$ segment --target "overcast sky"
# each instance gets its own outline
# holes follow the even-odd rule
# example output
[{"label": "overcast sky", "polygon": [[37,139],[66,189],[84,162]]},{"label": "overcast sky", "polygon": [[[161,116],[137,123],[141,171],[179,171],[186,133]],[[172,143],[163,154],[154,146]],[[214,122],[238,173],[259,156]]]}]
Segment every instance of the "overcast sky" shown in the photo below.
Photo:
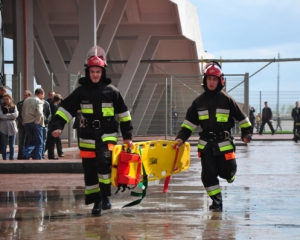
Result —
[{"label": "overcast sky", "polygon": [[[229,59],[271,59],[278,58],[278,52],[281,58],[300,58],[300,1],[296,0],[286,0],[282,1],[268,0],[216,0],[212,1],[196,0],[189,0],[197,7],[204,49],[216,58]],[[250,78],[250,91],[277,91],[278,67],[278,63],[272,63],[262,71]],[[298,72],[300,69],[300,62],[285,62],[279,64],[279,79],[281,91],[300,91],[300,79]],[[236,74],[248,72],[251,75],[268,63],[262,62],[260,63],[223,63],[223,69],[224,73]]]},{"label": "overcast sky", "polygon": [[[204,49],[216,58],[229,59],[271,59],[278,58],[279,52],[281,58],[300,58],[300,1],[298,0],[233,0],[216,0],[212,1],[202,0],[189,0],[197,7]],[[278,67],[278,63],[273,63],[252,77],[250,79],[250,91],[277,91],[278,69],[279,69],[280,91],[300,91],[299,76],[300,62],[281,62]],[[223,70],[225,74],[242,74],[247,72],[251,75],[267,64],[265,61],[260,63],[223,63]],[[6,60],[12,60],[12,47],[9,41],[5,40],[5,46]],[[11,69],[7,69],[6,73],[10,73]]]}]

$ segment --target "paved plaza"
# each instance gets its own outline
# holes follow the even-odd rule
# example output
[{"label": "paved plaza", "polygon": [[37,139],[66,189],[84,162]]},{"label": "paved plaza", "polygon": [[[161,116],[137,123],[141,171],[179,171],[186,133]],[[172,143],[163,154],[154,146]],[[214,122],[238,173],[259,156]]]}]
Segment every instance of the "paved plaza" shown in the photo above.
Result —
[{"label": "paved plaza", "polygon": [[[201,165],[196,152],[196,146],[192,145],[191,160],[191,166],[187,171],[171,176],[168,193],[163,193],[163,180],[149,183],[146,196],[141,204],[127,208],[121,208],[126,204],[138,198],[130,197],[130,190],[112,196],[111,201],[113,206],[111,210],[102,211],[102,216],[96,217],[90,214],[92,205],[88,206],[84,205],[84,186],[82,173],[30,173],[0,174],[0,239],[133,239],[300,239],[300,209],[299,205],[300,145],[290,140],[290,136],[280,139],[275,134],[271,140],[262,136],[254,136],[255,140],[248,145],[238,144],[237,149],[237,156],[238,170],[236,179],[231,185],[221,178],[224,212],[213,212],[209,211],[210,200],[207,195],[200,179]],[[57,166],[67,161],[80,163],[79,159],[68,158],[69,154],[65,151],[67,159],[56,161]],[[77,150],[73,149],[70,154],[74,155]],[[39,164],[49,162],[43,159]],[[1,167],[6,163],[0,163]]]}]

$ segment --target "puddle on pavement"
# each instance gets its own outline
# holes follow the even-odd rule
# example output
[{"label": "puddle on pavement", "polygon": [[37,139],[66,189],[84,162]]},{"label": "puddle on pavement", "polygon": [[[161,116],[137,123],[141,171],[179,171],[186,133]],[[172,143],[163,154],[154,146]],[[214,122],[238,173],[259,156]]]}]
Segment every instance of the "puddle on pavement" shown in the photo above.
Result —
[{"label": "puddle on pavement", "polygon": [[[35,239],[46,238],[67,239],[71,238],[82,239],[177,239],[179,235],[181,239],[244,239],[243,236],[249,236],[245,229],[251,223],[254,230],[251,236],[266,236],[271,233],[271,229],[276,229],[280,232],[299,232],[299,224],[271,224],[274,218],[279,219],[276,213],[285,214],[279,209],[266,208],[272,203],[275,207],[278,202],[273,203],[266,197],[261,197],[260,191],[246,187],[222,187],[225,208],[223,212],[211,212],[207,209],[210,203],[203,187],[195,186],[184,187],[176,184],[183,180],[175,179],[172,183],[167,194],[162,193],[162,184],[149,185],[148,194],[141,204],[130,208],[121,207],[133,200],[130,196],[130,191],[112,196],[111,201],[113,205],[113,210],[102,211],[102,216],[92,216],[90,212],[92,205],[84,206],[84,192],[82,187],[62,188],[40,191],[0,192],[0,237],[6,237],[6,239]],[[294,220],[299,216],[295,213]],[[293,209],[288,209],[290,215]],[[256,230],[259,224],[260,231]],[[288,217],[283,215],[282,219]]]},{"label": "puddle on pavement", "polygon": [[272,145],[279,151],[273,151],[262,157],[260,146],[255,144],[248,147],[241,147],[237,149],[238,161],[238,174],[235,182],[229,186],[225,180],[221,181],[224,208],[223,212],[210,212],[208,208],[211,202],[207,196],[200,179],[201,166],[199,160],[192,160],[190,169],[182,174],[174,175],[171,179],[168,194],[163,194],[163,180],[148,187],[147,194],[140,205],[128,208],[121,208],[126,204],[137,199],[131,197],[129,191],[112,196],[111,201],[113,206],[112,210],[102,211],[102,216],[92,216],[90,212],[93,205],[84,206],[84,187],[60,187],[52,186],[46,187],[42,190],[0,192],[0,239],[126,239],[269,239],[283,239],[299,237],[300,227],[298,196],[300,186],[297,181],[285,181],[287,175],[293,179],[297,179],[300,167],[299,160],[290,157],[289,162],[279,161],[278,156],[286,150],[295,151],[295,148],[291,149],[289,144],[284,143],[279,147],[278,143]]}]

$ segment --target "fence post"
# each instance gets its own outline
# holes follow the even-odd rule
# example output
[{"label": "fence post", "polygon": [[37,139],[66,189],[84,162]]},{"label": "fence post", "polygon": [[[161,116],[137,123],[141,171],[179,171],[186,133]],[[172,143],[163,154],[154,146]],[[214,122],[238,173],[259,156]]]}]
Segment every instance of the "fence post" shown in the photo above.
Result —
[{"label": "fence post", "polygon": [[167,117],[168,113],[167,108],[167,103],[168,97],[167,90],[168,78],[166,78],[165,81],[165,126],[166,124],[165,131],[165,140],[167,140],[168,128],[168,121]]},{"label": "fence post", "polygon": [[52,71],[50,74],[51,88],[50,90],[53,91],[54,81],[54,75]]},{"label": "fence post", "polygon": [[245,73],[244,80],[244,110],[247,116],[249,116],[249,73]]},{"label": "fence post", "polygon": [[[71,135],[72,131],[72,126],[71,121],[68,125],[68,146],[70,149],[71,145],[72,139],[72,133]],[[70,95],[71,91],[71,75],[72,74],[68,73],[68,95]]]},{"label": "fence post", "polygon": [[261,95],[261,91],[258,93],[260,93],[259,100],[260,108],[261,118],[262,116],[262,112],[261,105],[262,107],[261,98],[262,100]]},{"label": "fence post", "polygon": [[171,75],[170,82],[170,109],[169,113],[170,119],[169,124],[170,122],[170,140],[173,133],[173,129],[172,114],[173,98],[173,80]]}]

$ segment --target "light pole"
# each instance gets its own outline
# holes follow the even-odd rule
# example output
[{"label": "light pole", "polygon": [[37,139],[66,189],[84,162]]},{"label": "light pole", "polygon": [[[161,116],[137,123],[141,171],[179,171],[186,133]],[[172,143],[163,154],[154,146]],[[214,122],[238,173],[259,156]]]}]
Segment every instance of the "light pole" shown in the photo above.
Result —
[{"label": "light pole", "polygon": [[[280,66],[279,65],[279,60],[278,63],[278,68],[277,83],[277,117],[279,113],[279,81],[280,77],[279,70]],[[280,59],[280,53],[278,53],[278,59]]]}]

